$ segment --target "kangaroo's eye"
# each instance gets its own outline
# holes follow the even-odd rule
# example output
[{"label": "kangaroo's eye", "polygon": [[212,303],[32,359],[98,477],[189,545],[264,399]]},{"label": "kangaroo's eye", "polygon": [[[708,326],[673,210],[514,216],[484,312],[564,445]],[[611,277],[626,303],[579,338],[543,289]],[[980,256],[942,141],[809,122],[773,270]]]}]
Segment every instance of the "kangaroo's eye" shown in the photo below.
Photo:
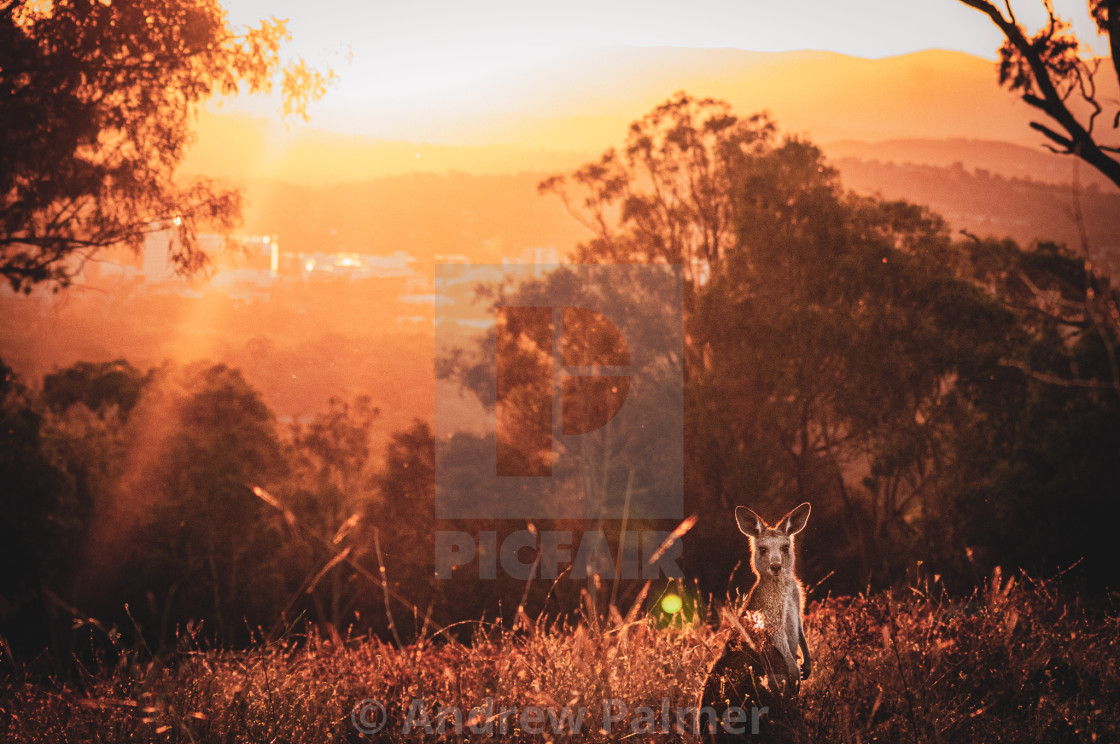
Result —
[{"label": "kangaroo's eye", "polygon": [[765,555],[768,551],[767,547],[761,546],[759,549],[760,554]]},{"label": "kangaroo's eye", "polygon": [[788,554],[789,552],[789,546],[787,545],[783,545],[781,549],[784,554]]}]

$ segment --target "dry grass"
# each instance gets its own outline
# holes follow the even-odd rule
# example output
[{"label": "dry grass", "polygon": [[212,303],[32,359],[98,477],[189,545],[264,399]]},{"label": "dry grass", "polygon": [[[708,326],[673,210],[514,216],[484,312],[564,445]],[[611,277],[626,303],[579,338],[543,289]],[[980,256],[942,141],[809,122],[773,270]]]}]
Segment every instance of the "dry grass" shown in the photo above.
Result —
[{"label": "dry grass", "polygon": [[[643,618],[624,618],[614,612],[602,620],[583,615],[568,622],[521,619],[512,629],[477,623],[467,643],[442,632],[400,648],[372,639],[333,640],[313,635],[260,645],[244,652],[204,648],[188,638],[174,657],[152,660],[139,651],[121,652],[116,664],[69,683],[32,684],[10,671],[0,683],[0,741],[57,742],[304,742],[449,740],[616,741],[648,724],[658,733],[667,714],[671,731],[657,741],[696,741],[694,736],[672,732],[676,708],[695,706],[706,673],[730,632],[701,624],[681,630],[659,630]],[[810,607],[806,627],[816,660],[814,675],[776,729],[793,742],[1104,742],[1120,740],[1120,622],[1114,614],[1088,615],[1053,583],[1004,580],[997,574],[987,586],[962,602],[934,596],[929,587],[913,588],[904,595],[829,599]],[[368,698],[382,702],[389,722],[376,737],[362,736],[351,715]],[[572,723],[500,715],[503,708],[524,712],[531,706],[553,711],[586,709],[577,734]],[[604,734],[603,701],[620,701],[627,707],[619,719]],[[462,737],[455,737],[456,719],[436,716],[439,705],[463,710]],[[483,716],[472,718],[470,710],[491,700],[489,738]],[[401,732],[411,710],[416,727],[407,736]],[[428,719],[418,716],[413,700],[424,700]],[[369,708],[366,721],[379,714]]]}]

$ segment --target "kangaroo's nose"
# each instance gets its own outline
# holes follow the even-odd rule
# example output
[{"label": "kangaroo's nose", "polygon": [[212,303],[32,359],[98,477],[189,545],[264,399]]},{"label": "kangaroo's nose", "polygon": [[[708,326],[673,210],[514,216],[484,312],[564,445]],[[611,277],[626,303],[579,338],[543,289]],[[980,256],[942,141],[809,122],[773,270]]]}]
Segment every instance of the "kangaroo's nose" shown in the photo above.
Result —
[{"label": "kangaroo's nose", "polygon": [[769,567],[770,572],[776,575],[780,572],[781,568],[781,564],[771,564]]}]

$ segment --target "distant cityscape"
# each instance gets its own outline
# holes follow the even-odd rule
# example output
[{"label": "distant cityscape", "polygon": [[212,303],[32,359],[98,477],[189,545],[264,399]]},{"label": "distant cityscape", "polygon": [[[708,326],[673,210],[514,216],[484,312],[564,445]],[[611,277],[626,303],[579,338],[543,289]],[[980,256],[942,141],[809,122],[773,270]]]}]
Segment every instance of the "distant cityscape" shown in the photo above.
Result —
[{"label": "distant cityscape", "polygon": [[[397,302],[422,307],[420,314],[403,314],[398,320],[404,322],[432,322],[434,308],[440,299],[434,277],[418,270],[418,259],[407,251],[398,250],[388,254],[372,254],[346,251],[330,252],[285,251],[277,234],[226,236],[204,233],[197,237],[199,247],[213,258],[210,273],[203,279],[185,278],[177,273],[171,257],[175,238],[169,230],[148,234],[139,253],[135,255],[123,250],[108,258],[87,264],[79,280],[83,284],[103,284],[123,281],[162,294],[198,296],[209,289],[238,299],[262,301],[268,299],[272,288],[283,283],[340,280],[388,280],[395,291]],[[500,267],[520,267],[534,274],[560,263],[560,253],[553,247],[526,247],[515,257],[501,259]],[[469,255],[435,254],[432,260],[435,265],[472,265]]]}]

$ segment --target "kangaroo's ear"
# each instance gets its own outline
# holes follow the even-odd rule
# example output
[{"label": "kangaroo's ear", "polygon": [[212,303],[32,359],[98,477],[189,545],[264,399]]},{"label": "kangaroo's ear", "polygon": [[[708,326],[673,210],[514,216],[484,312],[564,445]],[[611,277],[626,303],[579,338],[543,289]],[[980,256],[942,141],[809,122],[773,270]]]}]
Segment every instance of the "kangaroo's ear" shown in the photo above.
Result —
[{"label": "kangaroo's ear", "polygon": [[738,506],[735,511],[735,515],[738,526],[741,532],[749,537],[759,537],[766,525],[759,516],[749,508],[742,506]]},{"label": "kangaroo's ear", "polygon": [[789,535],[793,535],[803,530],[809,517],[811,508],[810,504],[807,502],[801,504],[793,510],[785,517],[781,521],[779,529]]}]

